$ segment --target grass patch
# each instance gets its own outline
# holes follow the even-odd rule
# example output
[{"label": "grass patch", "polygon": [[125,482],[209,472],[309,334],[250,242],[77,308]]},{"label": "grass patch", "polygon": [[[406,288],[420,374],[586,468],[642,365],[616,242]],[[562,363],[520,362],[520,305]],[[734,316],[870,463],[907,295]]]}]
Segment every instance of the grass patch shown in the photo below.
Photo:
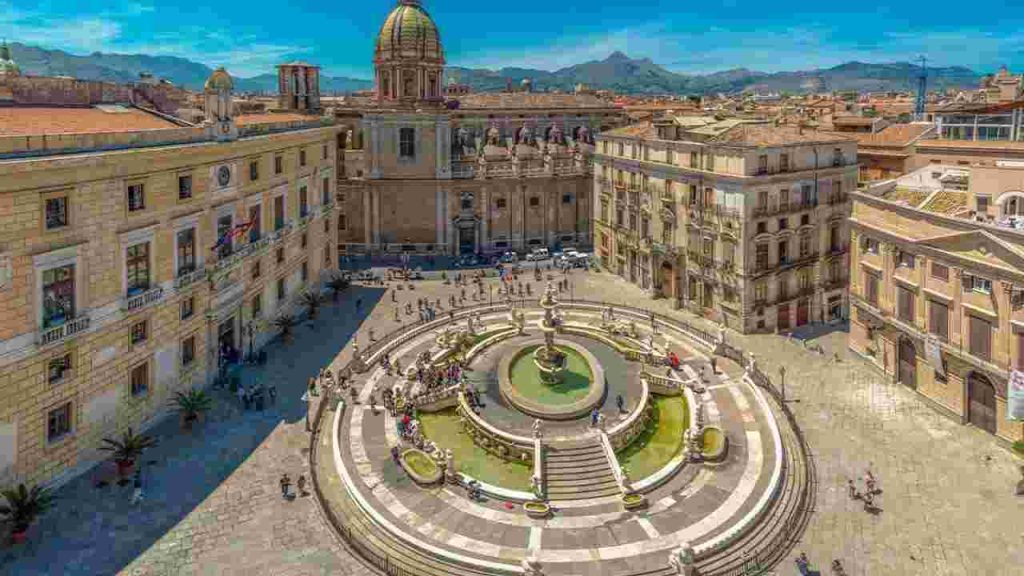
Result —
[{"label": "grass patch", "polygon": [[442,448],[452,450],[456,468],[461,472],[488,484],[515,490],[529,491],[533,467],[532,458],[527,464],[506,461],[489,453],[475,444],[470,436],[463,431],[454,408],[433,413],[420,413],[419,418],[424,436],[435,441]]},{"label": "grass patch", "polygon": [[722,431],[716,428],[706,428],[702,434],[702,449],[704,454],[715,454],[721,451],[724,443],[724,435]]},{"label": "grass patch", "polygon": [[403,458],[407,465],[417,474],[424,478],[429,478],[437,474],[439,470],[437,465],[430,457],[423,453],[416,451],[404,455]]},{"label": "grass patch", "polygon": [[631,480],[641,480],[661,469],[682,449],[683,442],[682,438],[683,432],[688,426],[688,413],[685,396],[652,396],[654,412],[644,431],[630,444],[618,453],[618,459],[621,465],[626,466]]},{"label": "grass patch", "polygon": [[589,392],[593,377],[589,366],[583,356],[571,348],[556,346],[559,351],[566,355],[566,369],[560,374],[561,380],[558,384],[548,385],[541,381],[540,372],[534,361],[533,352],[541,346],[530,346],[522,349],[512,361],[509,369],[511,384],[524,398],[547,405],[568,405],[583,399]]}]

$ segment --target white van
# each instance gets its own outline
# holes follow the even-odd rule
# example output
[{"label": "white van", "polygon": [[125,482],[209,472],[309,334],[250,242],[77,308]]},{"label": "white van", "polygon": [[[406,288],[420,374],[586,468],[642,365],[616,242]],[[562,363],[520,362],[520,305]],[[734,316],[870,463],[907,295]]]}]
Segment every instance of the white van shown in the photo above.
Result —
[{"label": "white van", "polygon": [[547,248],[538,248],[531,251],[531,253],[527,255],[526,260],[529,261],[537,261],[546,260],[550,258],[550,254]]}]

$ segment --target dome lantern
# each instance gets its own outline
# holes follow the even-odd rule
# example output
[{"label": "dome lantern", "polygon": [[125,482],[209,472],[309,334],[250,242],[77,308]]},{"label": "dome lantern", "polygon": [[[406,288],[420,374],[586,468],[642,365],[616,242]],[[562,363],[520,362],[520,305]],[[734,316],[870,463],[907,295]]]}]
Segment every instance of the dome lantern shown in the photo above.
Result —
[{"label": "dome lantern", "polygon": [[439,32],[437,26],[418,0],[400,0],[387,16],[376,39],[374,63],[377,98],[383,102],[402,102],[442,101],[442,74],[445,61]]}]

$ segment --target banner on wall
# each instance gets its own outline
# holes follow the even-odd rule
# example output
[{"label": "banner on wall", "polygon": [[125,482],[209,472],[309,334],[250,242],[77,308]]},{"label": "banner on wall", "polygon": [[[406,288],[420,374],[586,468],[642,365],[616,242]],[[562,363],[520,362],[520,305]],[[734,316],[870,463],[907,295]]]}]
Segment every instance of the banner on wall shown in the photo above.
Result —
[{"label": "banner on wall", "polygon": [[933,367],[935,371],[945,378],[946,376],[941,354],[941,347],[937,338],[933,337],[928,337],[925,341],[926,356],[929,362]]},{"label": "banner on wall", "polygon": [[1015,370],[1011,372],[1007,388],[1007,416],[1010,421],[1024,421],[1024,372]]}]

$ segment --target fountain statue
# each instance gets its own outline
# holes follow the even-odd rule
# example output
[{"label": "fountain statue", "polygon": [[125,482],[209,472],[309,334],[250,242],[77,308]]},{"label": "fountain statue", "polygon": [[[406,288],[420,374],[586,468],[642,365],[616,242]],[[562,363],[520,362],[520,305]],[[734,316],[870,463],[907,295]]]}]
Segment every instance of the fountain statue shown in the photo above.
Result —
[{"label": "fountain statue", "polygon": [[554,336],[557,330],[556,314],[559,304],[555,296],[556,291],[552,283],[548,282],[544,293],[540,301],[540,305],[544,311],[544,317],[539,322],[539,327],[544,337],[544,346],[538,347],[534,354],[534,361],[540,373],[541,378],[544,383],[549,385],[556,384],[561,381],[560,373],[564,371],[566,362],[565,355],[554,346]]}]

